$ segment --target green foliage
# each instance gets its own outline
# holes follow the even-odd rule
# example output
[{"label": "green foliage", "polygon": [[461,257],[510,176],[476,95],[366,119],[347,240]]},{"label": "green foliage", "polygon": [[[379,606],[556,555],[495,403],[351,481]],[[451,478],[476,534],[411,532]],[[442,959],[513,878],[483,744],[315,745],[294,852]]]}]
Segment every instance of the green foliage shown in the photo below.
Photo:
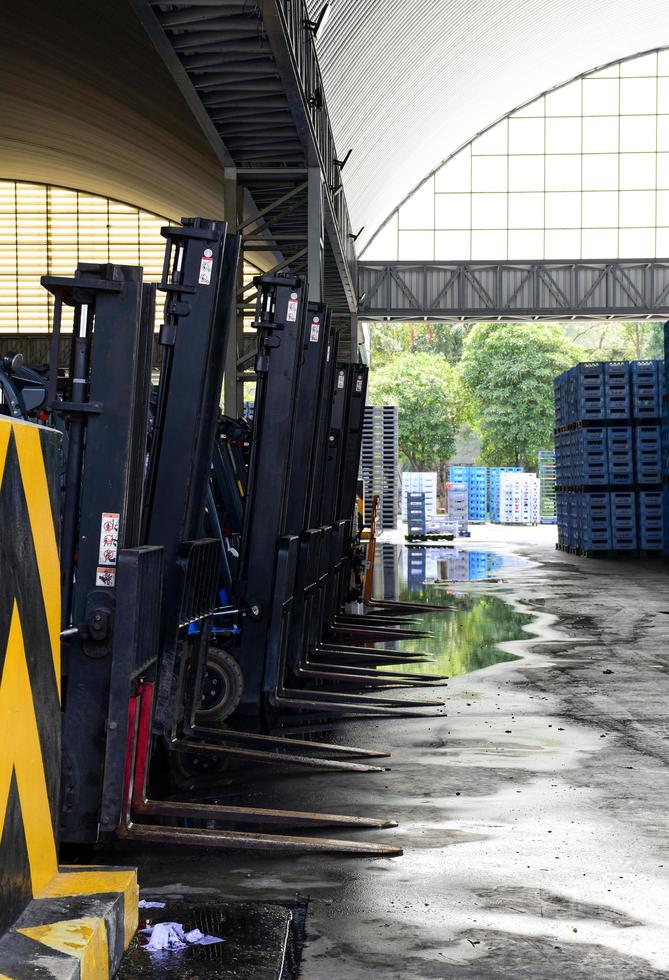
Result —
[{"label": "green foliage", "polygon": [[566,336],[580,345],[583,349],[582,360],[624,360],[657,359],[663,358],[663,328],[661,322],[647,321],[612,321],[590,322],[577,321],[565,324],[563,328]]},{"label": "green foliage", "polygon": [[462,354],[464,339],[472,324],[437,322],[385,322],[371,325],[371,360],[374,368],[382,367],[400,354],[426,353],[442,355],[452,365],[457,364]]},{"label": "green foliage", "polygon": [[384,366],[370,373],[368,402],[373,405],[393,404],[398,406],[399,426],[399,448],[414,470],[430,469],[441,460],[448,459],[454,449],[460,414],[461,396],[457,373],[441,354],[416,353],[389,359]]},{"label": "green foliage", "polygon": [[565,338],[562,330],[555,325],[547,323],[478,323],[466,338],[460,367],[466,402],[466,416],[482,440],[481,462],[490,465],[523,465],[530,470],[536,468],[536,454],[539,449],[552,447],[553,441],[554,413],[554,377],[584,358],[583,349]]}]

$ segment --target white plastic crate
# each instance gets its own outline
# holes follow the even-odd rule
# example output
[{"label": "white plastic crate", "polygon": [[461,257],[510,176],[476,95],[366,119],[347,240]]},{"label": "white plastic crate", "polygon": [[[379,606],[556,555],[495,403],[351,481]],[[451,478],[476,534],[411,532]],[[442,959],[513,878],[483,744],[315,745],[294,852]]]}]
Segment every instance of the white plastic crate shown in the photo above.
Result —
[{"label": "white plastic crate", "polygon": [[500,522],[508,524],[539,524],[540,483],[538,478],[535,474],[527,473],[502,472],[500,476]]},{"label": "white plastic crate", "polygon": [[406,520],[407,506],[407,493],[423,493],[425,497],[425,506],[426,518],[432,518],[437,512],[437,472],[421,472],[405,471],[401,473],[402,481],[401,511],[403,519]]}]

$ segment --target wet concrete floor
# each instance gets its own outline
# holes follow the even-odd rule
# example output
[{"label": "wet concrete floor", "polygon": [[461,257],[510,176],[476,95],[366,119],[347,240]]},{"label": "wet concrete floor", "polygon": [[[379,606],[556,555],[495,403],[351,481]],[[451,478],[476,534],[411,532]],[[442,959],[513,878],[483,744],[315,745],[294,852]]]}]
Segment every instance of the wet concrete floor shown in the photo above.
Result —
[{"label": "wet concrete floor", "polygon": [[391,771],[377,774],[265,774],[253,791],[256,804],[396,817],[401,826],[364,837],[399,841],[405,849],[402,858],[373,859],[123,848],[123,861],[137,863],[145,897],[281,901],[310,900],[301,980],[457,978],[559,980],[570,978],[645,980],[669,976],[669,585],[664,563],[592,561],[554,551],[554,529],[497,529],[496,552],[531,559],[498,571],[498,581],[458,584],[470,594],[503,596],[518,611],[536,614],[526,639],[501,644],[505,653],[517,657],[451,678],[443,690],[448,707],[441,717],[349,722],[337,729],[340,741],[392,750]]}]

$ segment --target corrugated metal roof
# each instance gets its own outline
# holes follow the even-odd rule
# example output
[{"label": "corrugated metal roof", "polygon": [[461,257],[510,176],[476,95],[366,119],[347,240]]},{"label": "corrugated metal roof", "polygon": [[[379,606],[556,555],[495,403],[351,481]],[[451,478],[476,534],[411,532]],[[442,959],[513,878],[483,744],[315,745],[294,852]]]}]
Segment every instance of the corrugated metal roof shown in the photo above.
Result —
[{"label": "corrugated metal roof", "polygon": [[[351,146],[354,150],[342,174],[354,228],[366,227],[357,243],[359,255],[382,221],[419,182],[462,144],[493,121],[545,90],[598,66],[669,42],[669,19],[665,0],[500,0],[331,0],[331,9],[317,39],[328,107],[340,159]],[[325,0],[309,0],[310,14],[315,17]]]}]

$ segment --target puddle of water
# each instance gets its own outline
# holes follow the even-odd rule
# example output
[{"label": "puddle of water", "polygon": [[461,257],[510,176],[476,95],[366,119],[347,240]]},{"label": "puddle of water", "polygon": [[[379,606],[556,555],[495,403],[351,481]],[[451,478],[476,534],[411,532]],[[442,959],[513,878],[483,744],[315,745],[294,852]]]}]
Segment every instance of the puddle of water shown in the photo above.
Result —
[{"label": "puddle of water", "polygon": [[[469,551],[455,549],[402,546],[394,554],[397,577],[394,597],[400,600],[448,606],[448,611],[418,611],[414,617],[418,622],[409,628],[434,632],[432,637],[402,640],[383,644],[401,651],[424,651],[436,658],[429,663],[397,665],[397,670],[421,675],[434,673],[452,676],[467,673],[501,662],[518,658],[498,648],[500,643],[528,638],[522,627],[533,621],[534,615],[516,612],[507,602],[495,595],[447,591],[434,581],[448,579],[457,581],[490,578],[503,569],[522,566],[524,560],[491,552]],[[390,561],[390,554],[383,554],[384,561]],[[458,569],[464,576],[456,580]]]},{"label": "puddle of water", "polygon": [[477,581],[495,578],[500,574],[529,564],[526,559],[489,551],[485,551],[453,548],[439,548],[423,546],[403,546],[402,565],[404,586],[412,592],[419,593],[423,590],[425,582],[454,582]]}]

